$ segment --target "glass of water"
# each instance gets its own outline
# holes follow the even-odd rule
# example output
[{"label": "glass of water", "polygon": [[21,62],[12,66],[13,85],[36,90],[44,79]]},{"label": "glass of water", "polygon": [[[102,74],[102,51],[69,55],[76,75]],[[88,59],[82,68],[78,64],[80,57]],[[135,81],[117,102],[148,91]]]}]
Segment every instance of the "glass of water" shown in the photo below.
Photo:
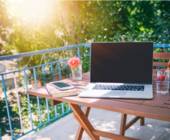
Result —
[{"label": "glass of water", "polygon": [[156,90],[157,94],[166,95],[170,94],[169,93],[169,74],[164,70],[157,70],[157,77],[156,86]]}]

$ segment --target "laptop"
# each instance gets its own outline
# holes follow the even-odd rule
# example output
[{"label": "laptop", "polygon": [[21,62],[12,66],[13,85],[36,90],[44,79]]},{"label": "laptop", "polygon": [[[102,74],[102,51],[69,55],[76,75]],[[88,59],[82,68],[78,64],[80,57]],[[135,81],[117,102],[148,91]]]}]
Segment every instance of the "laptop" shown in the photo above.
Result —
[{"label": "laptop", "polygon": [[106,98],[117,98],[140,99],[153,99],[152,78],[152,69],[153,47],[153,43],[149,42],[125,42],[123,43],[92,43],[91,54],[91,62],[90,79],[90,83],[85,90],[80,93],[79,97]]}]

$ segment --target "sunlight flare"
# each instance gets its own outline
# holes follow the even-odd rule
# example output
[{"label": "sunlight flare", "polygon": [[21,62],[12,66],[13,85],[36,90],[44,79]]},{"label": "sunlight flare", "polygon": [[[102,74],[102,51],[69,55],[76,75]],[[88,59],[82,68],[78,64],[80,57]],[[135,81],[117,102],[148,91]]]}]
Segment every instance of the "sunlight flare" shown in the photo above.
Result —
[{"label": "sunlight flare", "polygon": [[16,20],[17,21],[23,23],[21,24],[35,25],[39,25],[45,23],[47,23],[52,17],[54,13],[55,8],[54,8],[56,0],[6,0],[6,6],[8,13],[9,17]]}]

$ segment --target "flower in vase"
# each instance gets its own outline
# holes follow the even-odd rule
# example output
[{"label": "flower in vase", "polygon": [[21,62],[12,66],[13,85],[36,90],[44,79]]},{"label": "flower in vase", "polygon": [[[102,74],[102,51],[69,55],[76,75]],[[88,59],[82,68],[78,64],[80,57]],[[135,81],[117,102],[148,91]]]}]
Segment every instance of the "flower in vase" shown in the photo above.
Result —
[{"label": "flower in vase", "polygon": [[81,62],[79,57],[73,57],[68,60],[68,64],[71,69],[72,75],[72,79],[75,80],[82,80],[82,69]]},{"label": "flower in vase", "polygon": [[71,69],[74,69],[76,68],[80,65],[81,61],[80,63],[80,58],[78,57],[73,57],[68,60],[68,64]]}]

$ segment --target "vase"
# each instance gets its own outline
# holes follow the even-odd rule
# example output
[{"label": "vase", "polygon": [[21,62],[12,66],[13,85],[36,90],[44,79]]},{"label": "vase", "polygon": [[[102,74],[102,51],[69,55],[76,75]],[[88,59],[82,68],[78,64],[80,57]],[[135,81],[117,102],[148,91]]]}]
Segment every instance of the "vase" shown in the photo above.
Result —
[{"label": "vase", "polygon": [[81,64],[79,65],[75,68],[71,68],[72,78],[72,80],[82,80],[82,65]]}]

